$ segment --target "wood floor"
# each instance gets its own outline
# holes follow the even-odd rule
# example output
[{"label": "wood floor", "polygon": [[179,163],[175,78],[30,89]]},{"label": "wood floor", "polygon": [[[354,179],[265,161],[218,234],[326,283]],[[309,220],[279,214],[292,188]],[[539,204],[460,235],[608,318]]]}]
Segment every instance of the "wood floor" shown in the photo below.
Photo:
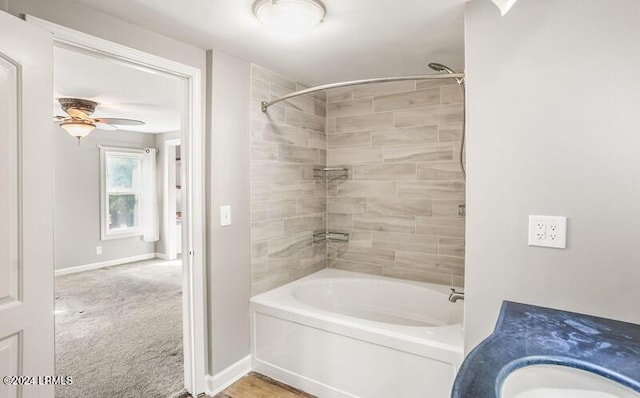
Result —
[{"label": "wood floor", "polygon": [[316,398],[314,396],[255,372],[251,372],[222,392],[216,395],[214,398],[301,398]]}]

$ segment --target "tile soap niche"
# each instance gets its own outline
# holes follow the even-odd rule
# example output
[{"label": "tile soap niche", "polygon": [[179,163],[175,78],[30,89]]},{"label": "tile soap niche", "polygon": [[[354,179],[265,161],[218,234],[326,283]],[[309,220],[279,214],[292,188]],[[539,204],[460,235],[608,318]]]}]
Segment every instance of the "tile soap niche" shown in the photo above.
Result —
[{"label": "tile soap niche", "polygon": [[314,177],[319,178],[323,178],[336,179],[345,178],[345,179],[349,177],[349,168],[345,167],[319,167],[314,169]]},{"label": "tile soap niche", "polygon": [[313,235],[313,243],[316,243],[324,241],[339,242],[349,242],[349,233],[337,232],[332,231],[323,232],[317,233]]}]

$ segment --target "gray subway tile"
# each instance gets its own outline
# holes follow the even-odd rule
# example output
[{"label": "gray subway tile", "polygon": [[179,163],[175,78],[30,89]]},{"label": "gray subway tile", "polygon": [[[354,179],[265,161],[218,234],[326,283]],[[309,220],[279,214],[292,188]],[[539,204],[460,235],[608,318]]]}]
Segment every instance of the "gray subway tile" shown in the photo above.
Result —
[{"label": "gray subway tile", "polygon": [[268,201],[251,202],[251,218],[253,222],[271,220],[282,219],[295,216],[296,214],[296,200],[272,200]]},{"label": "gray subway tile", "polygon": [[309,137],[308,133],[298,128],[281,124],[267,123],[264,128],[263,134],[263,138],[265,141],[302,146],[307,146],[309,141]]},{"label": "gray subway tile", "polygon": [[270,183],[267,181],[252,181],[250,185],[250,197],[251,201],[255,201],[268,200],[271,198],[270,193]]},{"label": "gray subway tile", "polygon": [[402,181],[398,182],[398,198],[420,198],[443,199],[447,199],[451,200],[458,199],[464,200],[465,196],[464,183],[462,182],[432,180],[434,181],[425,180],[420,181]]},{"label": "gray subway tile", "polygon": [[355,229],[377,231],[388,232],[415,233],[415,218],[406,216],[397,216],[374,214],[360,214],[353,216],[353,228]]},{"label": "gray subway tile", "polygon": [[290,257],[296,255],[301,250],[312,245],[312,233],[310,232],[301,233],[276,239],[269,240],[269,258],[277,258]]},{"label": "gray subway tile", "polygon": [[436,145],[416,146],[404,146],[384,147],[384,162],[420,162],[443,161],[450,161],[454,158],[452,145],[448,144],[434,144]]},{"label": "gray subway tile", "polygon": [[465,253],[465,240],[462,238],[440,237],[438,239],[438,253],[442,255],[460,257],[464,257]]},{"label": "gray subway tile", "polygon": [[325,133],[309,132],[309,136],[308,145],[311,148],[326,150],[327,146],[327,136]]},{"label": "gray subway tile", "polygon": [[289,218],[284,220],[284,234],[287,235],[305,231],[313,231],[324,227],[324,216],[310,216],[308,217],[303,217]]},{"label": "gray subway tile", "polygon": [[463,275],[464,269],[464,258],[451,257],[433,254],[396,251],[396,266],[411,269],[416,269],[452,275]]},{"label": "gray subway tile", "polygon": [[391,112],[386,112],[384,113],[378,113],[366,115],[350,116],[338,118],[335,119],[335,132],[339,133],[376,130],[391,128],[394,126],[394,114]]},{"label": "gray subway tile", "polygon": [[251,181],[258,181],[283,182],[295,181],[299,179],[300,177],[301,170],[299,165],[259,162],[252,162],[251,167]]},{"label": "gray subway tile", "polygon": [[266,142],[255,142],[255,141],[251,143],[251,160],[278,160],[278,144]]},{"label": "gray subway tile", "polygon": [[272,220],[268,221],[255,222],[251,224],[251,237],[252,241],[275,238],[283,235],[284,224],[282,220]]},{"label": "gray subway tile", "polygon": [[334,228],[351,229],[353,225],[353,215],[349,213],[341,213],[329,212],[327,215],[327,228],[329,229]]},{"label": "gray subway tile", "polygon": [[434,272],[411,269],[408,269],[395,266],[397,267],[384,268],[384,276],[417,281],[422,282],[451,286],[453,280],[451,275],[438,273]]},{"label": "gray subway tile", "polygon": [[373,98],[361,98],[358,99],[339,101],[327,103],[327,117],[332,118],[348,116],[368,114],[373,112]]},{"label": "gray subway tile", "polygon": [[361,163],[382,162],[383,158],[383,149],[378,147],[376,148],[341,148],[331,149],[327,154],[327,166],[345,165]]},{"label": "gray subway tile", "polygon": [[446,123],[438,125],[438,138],[439,142],[456,142],[461,141],[463,124],[460,122],[455,123]]},{"label": "gray subway tile", "polygon": [[338,101],[353,99],[353,93],[351,87],[345,87],[341,88],[331,89],[326,91],[326,99],[327,103]]},{"label": "gray subway tile", "polygon": [[423,125],[434,125],[453,122],[461,122],[463,117],[462,104],[452,104],[448,105],[436,105],[399,111],[395,112],[395,127],[405,127]]},{"label": "gray subway tile", "polygon": [[287,199],[310,198],[316,197],[316,181],[295,181],[293,182],[275,182],[271,184],[271,199]]},{"label": "gray subway tile", "polygon": [[406,199],[384,198],[368,198],[366,202],[366,210],[368,213],[407,216],[430,216],[432,213],[432,201],[428,199]]},{"label": "gray subway tile", "polygon": [[367,132],[356,132],[354,133],[349,133],[331,134],[327,136],[327,148],[350,148],[371,147],[371,133]]},{"label": "gray subway tile", "polygon": [[350,261],[339,259],[329,259],[328,264],[330,268],[334,268],[343,270],[348,271],[357,272],[376,275],[383,275],[383,267],[379,265],[370,263],[366,263]]},{"label": "gray subway tile", "polygon": [[436,253],[438,245],[437,238],[433,236],[388,232],[373,232],[372,237],[372,242],[373,246],[378,248],[413,252],[430,253]]},{"label": "gray subway tile", "polygon": [[268,242],[266,241],[258,241],[260,242],[255,242],[251,244],[251,257],[252,259],[259,258],[263,258],[268,256]]},{"label": "gray subway tile", "polygon": [[366,248],[349,245],[344,245],[337,247],[329,251],[329,259],[337,259],[362,263],[374,264],[380,266],[393,266],[395,261],[395,253],[393,250],[389,250],[373,248]]},{"label": "gray subway tile", "polygon": [[322,197],[323,198],[303,198],[297,200],[297,214],[299,215],[319,213],[324,213],[326,206],[326,198]]},{"label": "gray subway tile", "polygon": [[438,142],[438,128],[435,124],[428,126],[422,126],[403,128],[398,128],[374,131],[371,132],[372,144],[374,146],[414,145],[434,144]]},{"label": "gray subway tile", "polygon": [[421,234],[436,235],[440,236],[464,238],[465,234],[465,222],[464,218],[453,218],[431,217],[417,217],[416,222],[416,233]]},{"label": "gray subway tile", "polygon": [[251,98],[253,98],[262,101],[267,101],[270,96],[270,88],[268,83],[263,80],[259,79],[251,79]]},{"label": "gray subway tile", "polygon": [[462,103],[464,100],[463,91],[461,87],[457,84],[455,85],[443,86],[439,89],[441,89],[441,100],[442,104]]},{"label": "gray subway tile", "polygon": [[430,163],[422,163],[417,165],[418,180],[463,180],[461,169],[459,162],[447,162],[437,163],[434,162]]},{"label": "gray subway tile", "polygon": [[301,112],[290,108],[286,108],[285,111],[285,119],[287,124],[300,128],[310,130],[321,132],[325,132],[326,122],[326,118],[310,113]]},{"label": "gray subway tile", "polygon": [[278,159],[283,162],[301,163],[314,164],[318,163],[320,159],[320,153],[318,149],[289,145],[280,144],[279,153]]},{"label": "gray subway tile", "polygon": [[335,213],[347,213],[358,214],[363,213],[367,211],[367,201],[365,198],[349,197],[332,197],[327,199],[327,211]]},{"label": "gray subway tile", "polygon": [[456,80],[452,79],[431,79],[429,80],[420,80],[416,82],[416,89],[425,89],[446,86],[457,86]]},{"label": "gray subway tile", "polygon": [[440,91],[439,87],[434,89],[428,89],[378,96],[374,97],[374,111],[379,112],[422,107],[432,105],[440,104]]},{"label": "gray subway tile", "polygon": [[353,197],[396,197],[396,181],[345,181],[339,183],[337,186],[337,192],[338,196]]},{"label": "gray subway tile", "polygon": [[449,217],[453,218],[456,217],[460,217],[459,215],[460,205],[464,205],[465,203],[464,199],[460,199],[456,200],[433,200],[433,217]]},{"label": "gray subway tile", "polygon": [[353,168],[354,172],[353,175],[354,180],[416,180],[416,164],[411,163],[407,164],[398,163],[396,164],[381,164],[359,165],[355,165]]},{"label": "gray subway tile", "polygon": [[416,82],[412,80],[408,81],[401,81],[378,83],[354,86],[353,89],[353,94],[354,98],[378,96],[388,94],[405,92],[414,90],[416,86]]}]

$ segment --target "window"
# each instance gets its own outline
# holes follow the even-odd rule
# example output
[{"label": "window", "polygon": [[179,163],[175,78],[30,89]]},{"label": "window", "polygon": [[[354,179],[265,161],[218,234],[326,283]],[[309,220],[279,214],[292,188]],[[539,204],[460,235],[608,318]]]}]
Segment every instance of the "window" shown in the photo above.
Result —
[{"label": "window", "polygon": [[143,191],[142,173],[144,154],[136,151],[101,149],[101,236],[103,240],[142,235],[141,220],[141,202]]}]

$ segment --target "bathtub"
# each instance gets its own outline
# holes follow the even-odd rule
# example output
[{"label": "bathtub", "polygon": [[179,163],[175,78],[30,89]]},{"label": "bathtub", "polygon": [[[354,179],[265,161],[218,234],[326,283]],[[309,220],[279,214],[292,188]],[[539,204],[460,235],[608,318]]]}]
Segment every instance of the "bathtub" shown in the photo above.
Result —
[{"label": "bathtub", "polygon": [[332,269],[325,269],[296,281],[251,298],[251,323],[252,367],[256,371],[321,397],[390,397],[411,398],[415,397],[442,398],[449,397],[456,372],[463,360],[462,331],[463,302],[452,303],[448,301],[449,288],[444,286],[400,280]]}]

